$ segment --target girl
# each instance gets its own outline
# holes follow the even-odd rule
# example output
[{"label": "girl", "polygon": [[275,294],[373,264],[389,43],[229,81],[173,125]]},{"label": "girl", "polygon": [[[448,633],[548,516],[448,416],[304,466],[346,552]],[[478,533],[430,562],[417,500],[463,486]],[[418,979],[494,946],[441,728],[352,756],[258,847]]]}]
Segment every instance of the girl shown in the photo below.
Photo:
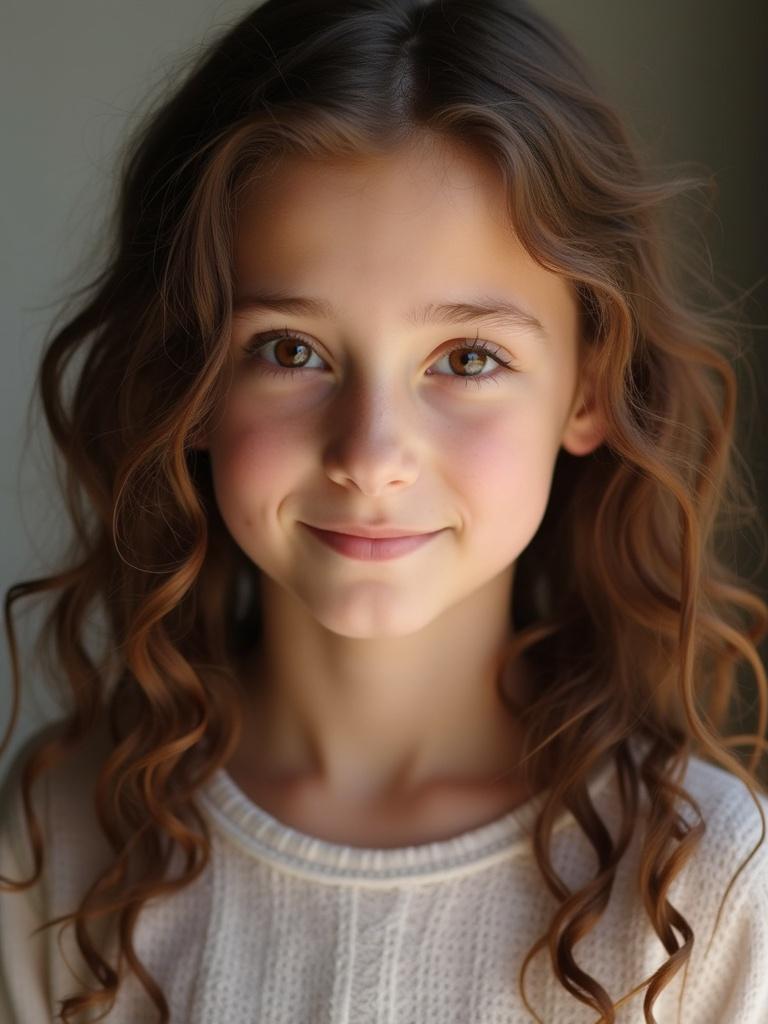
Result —
[{"label": "girl", "polygon": [[[756,771],[766,734],[765,671],[755,647],[768,626],[767,603],[719,560],[712,543],[743,486],[733,467],[736,325],[696,306],[674,268],[661,214],[668,199],[700,183],[690,179],[658,180],[642,167],[615,112],[597,96],[580,57],[556,29],[521,0],[267,0],[218,41],[138,134],[125,165],[112,256],[77,313],[48,344],[39,381],[47,421],[62,457],[77,546],[59,573],[12,587],[5,598],[17,717],[20,675],[9,606],[25,594],[58,593],[45,629],[67,681],[67,715],[38,734],[9,767],[2,794],[0,1003],[3,1021],[57,1021],[465,1024],[648,1022],[755,1024],[768,1020],[768,861],[763,833],[768,794]],[[758,736],[728,735],[739,660],[753,668],[759,697]],[[65,399],[64,371],[82,348],[73,395]],[[85,628],[93,606],[103,613],[101,637]],[[752,743],[747,767],[729,749]]]}]

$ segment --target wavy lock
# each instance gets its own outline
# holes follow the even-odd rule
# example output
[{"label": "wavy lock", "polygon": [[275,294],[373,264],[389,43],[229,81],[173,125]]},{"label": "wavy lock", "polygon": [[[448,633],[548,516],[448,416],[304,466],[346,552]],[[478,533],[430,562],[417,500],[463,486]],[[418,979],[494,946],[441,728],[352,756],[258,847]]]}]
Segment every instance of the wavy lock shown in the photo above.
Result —
[{"label": "wavy lock", "polygon": [[[238,198],[290,155],[353,160],[387,152],[424,132],[470,147],[492,162],[505,187],[510,224],[534,261],[575,282],[606,440],[589,458],[559,452],[546,514],[515,571],[510,659],[525,654],[537,685],[518,711],[526,728],[524,767],[535,787],[551,785],[535,827],[532,846],[544,881],[559,907],[519,971],[521,993],[529,960],[545,947],[559,983],[611,1023],[619,1006],[645,985],[644,1020],[653,1023],[652,1003],[692,954],[693,930],[665,894],[693,853],[705,826],[699,805],[676,781],[694,752],[740,777],[755,798],[766,727],[766,672],[756,646],[768,628],[768,607],[754,588],[717,557],[718,533],[757,521],[756,505],[733,438],[742,323],[723,315],[722,295],[672,229],[669,201],[712,185],[705,174],[654,171],[614,109],[601,100],[581,57],[557,28],[519,0],[268,0],[217,38],[135,130],[125,151],[103,270],[74,296],[78,310],[46,342],[37,382],[74,533],[60,572],[11,585],[4,603],[15,690],[5,749],[20,707],[20,671],[10,606],[24,595],[55,596],[37,638],[65,678],[66,715],[31,752],[22,774],[24,812],[35,858],[32,878],[2,886],[12,892],[38,881],[45,854],[29,791],[35,778],[73,754],[101,724],[112,738],[96,783],[94,810],[115,857],[72,912],[41,925],[74,924],[78,944],[101,987],[62,1000],[59,1019],[66,1023],[86,1008],[111,1008],[129,963],[167,1023],[168,1001],[136,955],[131,938],[144,903],[193,883],[210,861],[210,835],[194,795],[236,748],[240,731],[238,665],[259,632],[258,571],[230,537],[214,501],[208,453],[193,446],[216,422],[232,376],[233,237]],[[614,1005],[604,986],[576,966],[572,946],[599,921],[637,819],[641,782],[650,800],[639,881],[644,908],[669,957],[655,973]],[[569,808],[596,851],[599,868],[587,887],[572,893],[550,862],[551,827],[561,805]],[[615,843],[588,796],[586,777],[605,756],[615,762],[624,811]],[[758,735],[728,735],[740,661],[752,668],[759,700]],[[120,939],[117,969],[99,954],[86,925],[110,914]],[[102,649],[89,646],[87,619],[92,608],[103,614]],[[629,740],[640,733],[649,741],[638,765],[629,754]],[[675,801],[686,800],[699,816],[695,826],[681,817]],[[81,359],[68,400],[64,375],[76,354]],[[173,851],[183,854],[184,871],[168,878]],[[729,748],[752,745],[746,768]]]}]

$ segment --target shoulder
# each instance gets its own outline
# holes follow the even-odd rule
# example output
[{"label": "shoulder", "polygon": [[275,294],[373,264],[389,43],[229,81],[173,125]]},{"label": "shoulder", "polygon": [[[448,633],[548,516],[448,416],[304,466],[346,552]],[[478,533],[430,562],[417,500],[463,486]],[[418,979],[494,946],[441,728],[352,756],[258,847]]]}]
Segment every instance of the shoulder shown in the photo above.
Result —
[{"label": "shoulder", "polygon": [[[670,887],[670,901],[693,927],[695,939],[686,991],[689,1019],[708,1024],[730,1021],[748,1024],[768,1020],[768,975],[765,971],[765,958],[768,953],[768,799],[756,785],[754,800],[746,784],[734,773],[694,755],[689,759],[682,786],[698,803],[706,826],[699,845],[680,876]],[[688,820],[698,820],[686,805],[682,815]]]},{"label": "shoulder", "polygon": [[[94,733],[84,739],[80,747],[66,754],[61,760],[34,779],[30,792],[32,806],[41,829],[43,844],[43,871],[46,876],[53,872],[60,892],[69,893],[83,885],[99,864],[104,865],[111,860],[111,848],[99,828],[94,809],[94,788],[100,766],[107,752],[104,734]],[[33,866],[31,840],[24,812],[22,784],[22,772],[31,755],[48,739],[56,735],[62,725],[53,721],[33,732],[15,752],[0,781],[0,846],[4,863],[11,862],[10,874],[14,881],[31,874]]]},{"label": "shoulder", "polygon": [[[706,844],[724,857],[748,852],[757,845],[765,828],[768,828],[768,797],[761,791],[761,787],[753,782],[753,793],[741,778],[731,772],[696,755],[692,755],[689,759],[684,776],[684,788],[697,802],[704,820]],[[762,858],[764,869],[768,863],[768,857],[763,853]],[[686,805],[685,815],[687,820],[693,820]],[[761,848],[768,847],[768,834]]]},{"label": "shoulder", "polygon": [[[96,981],[81,951],[74,927],[48,928],[53,919],[74,914],[92,883],[115,861],[112,849],[97,820],[93,792],[104,755],[103,737],[95,733],[87,736],[82,744],[34,779],[30,788],[31,805],[40,834],[42,858],[39,875],[32,884],[0,893],[0,1020],[51,1021],[58,1003],[86,978]],[[24,810],[22,778],[25,765],[37,748],[59,733],[62,723],[53,722],[29,736],[14,753],[3,773],[0,785],[0,871],[6,882],[17,884],[30,880],[34,871],[32,838]],[[87,924],[92,939],[102,950],[108,946],[110,919],[103,916]]]},{"label": "shoulder", "polygon": [[[748,852],[757,845],[763,832],[763,815],[765,819],[766,836],[764,845],[768,848],[768,797],[759,783],[752,781],[752,789],[736,774],[696,753],[691,753],[684,764],[682,774],[677,770],[672,779],[684,793],[694,801],[695,806],[681,796],[676,799],[675,806],[687,824],[696,825],[699,821],[699,811],[704,825],[700,846],[714,855],[729,858],[743,851]],[[638,768],[650,744],[647,738],[634,736],[631,747],[633,758]],[[643,785],[642,794],[645,803],[650,799]]]},{"label": "shoulder", "polygon": [[[752,790],[733,772],[695,753],[691,753],[684,764],[669,776],[682,792],[674,800],[675,809],[686,824],[693,827],[703,822],[703,830],[692,853],[674,873],[669,890],[670,900],[677,896],[686,902],[700,903],[703,898],[721,900],[733,878],[733,888],[729,890],[728,903],[734,903],[744,899],[756,886],[762,889],[768,903],[768,799],[759,783],[752,781]],[[650,795],[641,783],[642,824],[635,836],[637,857],[641,857],[649,838]],[[633,758],[639,768],[649,743],[648,739],[633,737]],[[619,804],[619,790],[615,784],[611,791],[614,814]],[[674,844],[667,852],[673,854]]]},{"label": "shoulder", "polygon": [[[707,914],[725,899],[732,920],[753,912],[768,913],[768,799],[754,782],[754,797],[742,779],[721,766],[691,754],[679,785],[696,801],[703,821],[704,831],[690,859],[670,886],[670,898]],[[699,822],[698,814],[686,800],[680,800],[677,805],[680,815],[692,826]]]}]

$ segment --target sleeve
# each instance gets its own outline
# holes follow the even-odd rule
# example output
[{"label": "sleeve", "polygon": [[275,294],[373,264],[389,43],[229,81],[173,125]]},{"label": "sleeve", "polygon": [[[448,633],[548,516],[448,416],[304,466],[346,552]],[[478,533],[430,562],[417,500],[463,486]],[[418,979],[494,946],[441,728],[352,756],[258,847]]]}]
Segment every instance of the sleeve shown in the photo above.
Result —
[{"label": "sleeve", "polygon": [[[708,951],[711,929],[694,940],[702,948],[696,975],[687,981],[685,1002],[689,1007],[690,1019],[705,1024],[768,1024],[768,856],[768,830],[762,843],[735,883],[726,901],[717,930]],[[728,864],[728,878],[748,854],[749,850]],[[763,808],[768,812],[768,800]]]},{"label": "sleeve", "polygon": [[[0,891],[0,1020],[5,1024],[42,1024],[55,1020],[49,992],[48,945],[50,929],[31,935],[33,930],[52,916],[46,912],[44,869],[34,886],[21,891]],[[30,877],[32,873],[32,848],[28,837],[24,815],[19,773],[20,757],[16,758],[0,789],[0,875],[14,882]],[[44,824],[36,800],[35,807],[44,831]]]}]

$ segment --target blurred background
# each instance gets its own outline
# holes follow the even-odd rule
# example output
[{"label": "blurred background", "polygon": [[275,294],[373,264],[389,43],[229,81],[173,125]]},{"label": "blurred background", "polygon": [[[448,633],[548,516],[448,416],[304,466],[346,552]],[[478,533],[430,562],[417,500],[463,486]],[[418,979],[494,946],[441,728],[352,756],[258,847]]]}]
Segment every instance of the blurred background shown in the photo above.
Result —
[{"label": "blurred background", "polygon": [[[4,593],[13,583],[51,572],[67,535],[62,506],[55,487],[51,450],[38,405],[28,411],[41,348],[62,300],[95,273],[94,245],[111,204],[118,152],[135,123],[185,62],[254,4],[197,0],[70,0],[66,2],[5,0],[0,57],[0,131],[4,144],[0,205],[3,233],[0,316],[5,367],[1,375],[0,576]],[[714,176],[718,189],[714,212],[700,223],[699,237],[709,250],[717,280],[746,296],[743,310],[753,329],[746,329],[751,372],[736,366],[744,399],[755,398],[752,415],[739,422],[742,449],[753,476],[763,519],[768,511],[768,263],[766,240],[768,233],[768,7],[763,0],[647,0],[642,4],[604,0],[532,0],[535,6],[563,27],[585,54],[608,94],[658,163],[682,161]],[[36,676],[30,650],[42,616],[25,601],[14,606],[24,691],[20,718],[0,771],[31,731],[60,714],[56,701]],[[768,596],[768,573],[753,538],[739,531],[725,550],[730,561]],[[11,661],[5,633],[0,670],[0,736],[7,726],[11,708]],[[756,727],[748,707],[738,730]],[[768,643],[760,649],[768,662]]]}]

